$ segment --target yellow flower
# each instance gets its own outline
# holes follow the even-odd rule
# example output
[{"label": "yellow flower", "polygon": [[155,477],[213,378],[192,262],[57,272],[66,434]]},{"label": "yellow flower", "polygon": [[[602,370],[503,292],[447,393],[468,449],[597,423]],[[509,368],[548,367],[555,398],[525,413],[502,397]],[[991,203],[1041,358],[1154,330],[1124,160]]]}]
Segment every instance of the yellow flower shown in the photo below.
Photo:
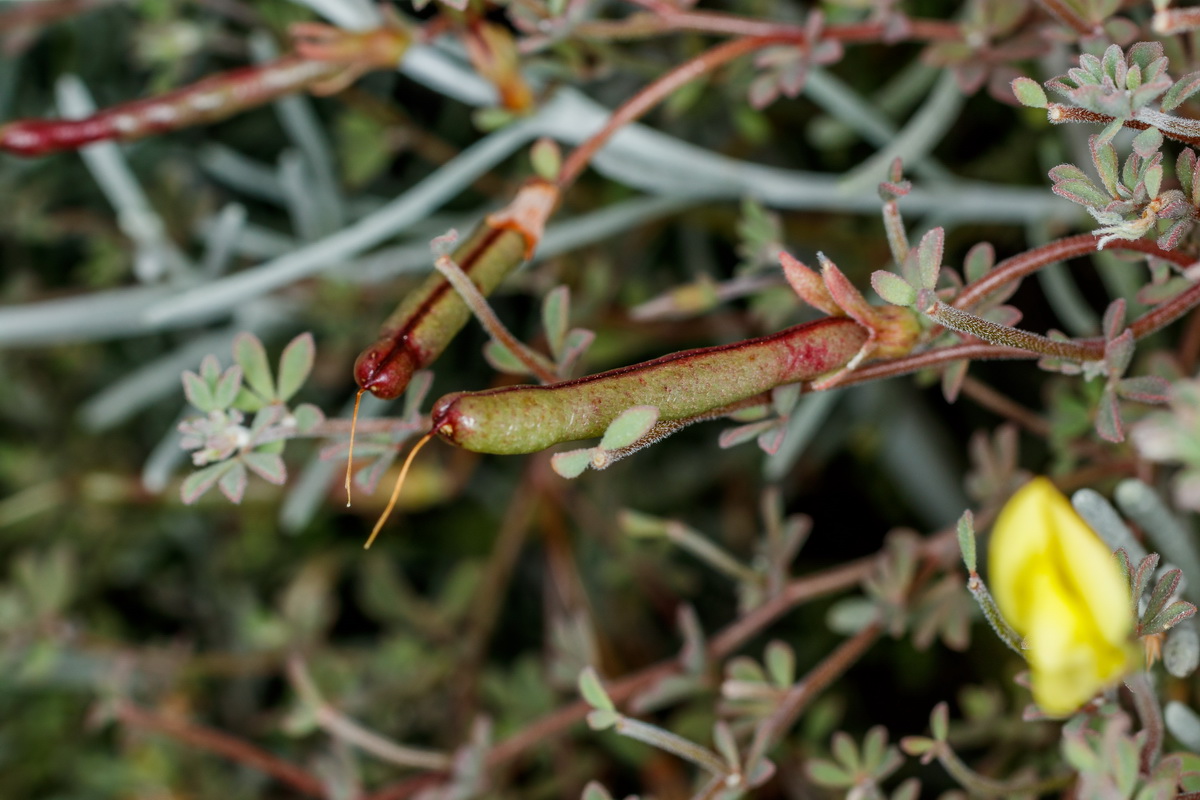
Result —
[{"label": "yellow flower", "polygon": [[1038,477],[1017,491],[1003,508],[994,527],[989,549],[991,590],[1001,614],[1024,640],[1025,654],[1031,669],[1034,702],[1050,716],[1065,716],[1128,673],[1140,668],[1140,658],[1130,639],[1133,622],[1127,583],[1109,549],[1076,513],[1066,498],[1046,478]]}]

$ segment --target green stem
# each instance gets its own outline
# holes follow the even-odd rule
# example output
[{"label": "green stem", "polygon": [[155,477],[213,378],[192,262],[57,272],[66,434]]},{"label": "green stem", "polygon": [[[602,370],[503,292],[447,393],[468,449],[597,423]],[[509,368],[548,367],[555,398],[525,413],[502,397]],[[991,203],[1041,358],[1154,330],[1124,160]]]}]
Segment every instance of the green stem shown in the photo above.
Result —
[{"label": "green stem", "polygon": [[629,738],[637,740],[678,756],[708,771],[714,775],[724,778],[732,774],[727,763],[714,752],[678,735],[641,721],[621,715],[613,727],[614,731]]},{"label": "green stem", "polygon": [[1073,772],[1052,777],[1016,782],[999,781],[985,777],[975,772],[962,762],[946,742],[937,742],[937,759],[950,775],[973,796],[992,797],[1009,797],[1026,794],[1039,795],[1059,790],[1070,784],[1075,778]]},{"label": "green stem", "polygon": [[1059,341],[1017,328],[1001,325],[934,299],[929,306],[922,309],[923,313],[944,327],[973,336],[995,345],[1022,349],[1045,356],[1081,362],[1103,359],[1103,350],[1069,341]]}]

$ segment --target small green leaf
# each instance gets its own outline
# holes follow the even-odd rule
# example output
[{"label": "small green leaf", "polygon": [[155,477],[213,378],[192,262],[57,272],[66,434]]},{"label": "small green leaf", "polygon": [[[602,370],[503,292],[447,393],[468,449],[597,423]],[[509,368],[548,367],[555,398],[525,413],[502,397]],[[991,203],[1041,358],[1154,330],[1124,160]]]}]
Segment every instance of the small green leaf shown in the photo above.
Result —
[{"label": "small green leaf", "polygon": [[972,573],[976,573],[976,538],[973,526],[973,513],[968,509],[961,516],[957,524],[957,538],[966,568]]},{"label": "small green leaf", "polygon": [[1181,105],[1200,89],[1200,72],[1192,72],[1178,79],[1167,91],[1160,101],[1160,107],[1162,111],[1169,112]]},{"label": "small green leaf", "polygon": [[964,273],[968,282],[973,282],[981,279],[991,270],[995,262],[995,252],[993,246],[987,242],[980,242],[973,246],[968,252],[964,260]]},{"label": "small green leaf", "polygon": [[833,789],[848,788],[854,785],[855,777],[839,765],[827,760],[817,758],[809,760],[806,766],[808,777],[817,785]]},{"label": "small green leaf", "polygon": [[213,391],[213,401],[217,410],[226,410],[233,405],[241,388],[242,378],[242,371],[240,367],[232,364],[216,382]]},{"label": "small green leaf", "polygon": [[782,688],[790,687],[795,678],[795,655],[793,649],[788,645],[778,640],[772,640],[767,646],[764,655],[764,663],[771,680],[775,686]]},{"label": "small green leaf", "polygon": [[202,360],[199,371],[200,376],[204,381],[210,385],[214,384],[220,377],[221,371],[218,359],[214,355],[208,354]]},{"label": "small green leaf", "polygon": [[936,288],[944,251],[944,229],[938,227],[927,232],[923,237],[917,248],[917,253],[920,281],[920,288],[932,290]]},{"label": "small green leaf", "polygon": [[733,772],[737,772],[741,765],[740,753],[729,725],[725,721],[720,721],[715,724],[713,738],[715,748],[725,761]]},{"label": "small green leaf", "polygon": [[[1136,135],[1132,142],[1132,147],[1133,151],[1143,158],[1147,159],[1160,150],[1163,143],[1163,137],[1158,129],[1150,127]],[[1151,196],[1157,195],[1157,191],[1151,192]]]},{"label": "small green leaf", "polygon": [[1100,399],[1095,418],[1095,429],[1100,436],[1107,441],[1117,443],[1124,441],[1124,428],[1120,413],[1119,404],[1115,391],[1106,388]]},{"label": "small green leaf", "polygon": [[297,431],[302,434],[307,434],[311,432],[318,426],[323,423],[325,416],[319,407],[309,403],[305,403],[296,407],[293,411],[293,416],[295,420]]},{"label": "small green leaf", "polygon": [[1170,389],[1170,384],[1163,378],[1156,376],[1139,376],[1130,378],[1124,378],[1116,384],[1116,391],[1118,395],[1126,399],[1149,404],[1162,404],[1167,402]]},{"label": "small green leaf", "polygon": [[937,749],[937,743],[932,739],[921,736],[909,736],[901,738],[899,745],[902,751],[911,756],[920,756]]},{"label": "small green leaf", "polygon": [[248,481],[246,467],[237,459],[225,462],[229,468],[220,478],[217,483],[219,489],[233,504],[240,504]]},{"label": "small green leaf", "polygon": [[312,369],[315,357],[315,348],[312,333],[306,332],[294,338],[285,348],[280,359],[278,379],[278,392],[277,399],[281,402],[287,402],[303,385]]},{"label": "small green leaf", "polygon": [[257,393],[267,400],[275,399],[275,389],[272,374],[265,349],[261,341],[253,334],[244,331],[236,336],[233,343],[234,360],[242,367],[245,382]]},{"label": "small green leaf", "polygon": [[269,405],[269,401],[243,385],[239,390],[233,403],[233,407],[239,410],[247,412],[256,412]]},{"label": "small green leaf", "polygon": [[280,455],[258,451],[252,451],[242,454],[241,459],[249,469],[272,484],[282,485],[286,482],[287,474],[286,467]]},{"label": "small green leaf", "polygon": [[945,741],[948,734],[949,713],[948,706],[944,701],[936,705],[931,714],[930,722],[931,732],[935,740],[940,742]]},{"label": "small green leaf", "polygon": [[860,771],[862,765],[858,748],[853,739],[846,732],[839,731],[834,734],[831,744],[831,751],[835,759],[850,771],[856,773]]},{"label": "small green leaf", "polygon": [[917,296],[917,290],[903,278],[893,273],[882,270],[877,270],[871,274],[871,283],[874,290],[884,301],[896,306],[911,307],[916,300]]},{"label": "small green leaf", "polygon": [[570,294],[568,286],[563,285],[554,288],[546,295],[542,305],[542,323],[550,350],[557,362],[561,360],[569,322]]},{"label": "small green leaf", "polygon": [[208,383],[199,375],[190,371],[185,371],[182,375],[182,380],[185,396],[190,404],[201,412],[207,413],[218,409],[212,390]]},{"label": "small green leaf", "polygon": [[181,500],[186,505],[190,505],[211,489],[224,474],[232,468],[234,461],[225,461],[207,466],[189,475],[183,482],[181,486]]},{"label": "small green leaf", "polygon": [[556,141],[544,137],[537,140],[531,148],[530,154],[531,162],[534,172],[540,177],[548,181],[553,181],[557,179],[561,166],[561,151]]},{"label": "small green leaf", "polygon": [[1187,601],[1176,601],[1170,605],[1142,628],[1146,634],[1156,634],[1164,632],[1173,628],[1181,622],[1194,616],[1197,611],[1196,607]]},{"label": "small green leaf", "polygon": [[612,796],[605,787],[595,781],[591,781],[585,786],[580,800],[613,800]]},{"label": "small green leaf", "polygon": [[637,538],[657,538],[666,536],[670,520],[647,514],[631,509],[621,509],[616,517],[619,530],[625,535]]},{"label": "small green leaf", "polygon": [[582,448],[553,454],[551,461],[551,465],[555,472],[563,478],[570,479],[578,477],[591,463],[595,448]]},{"label": "small green leaf", "polygon": [[658,420],[659,412],[658,407],[642,405],[629,408],[620,414],[608,427],[599,446],[603,450],[617,450],[630,446],[645,436],[653,427]]},{"label": "small green leaf", "polygon": [[498,371],[515,375],[529,375],[529,368],[506,347],[496,340],[489,340],[484,347],[483,354],[488,364]]},{"label": "small green leaf", "polygon": [[1011,86],[1016,98],[1023,106],[1037,108],[1046,108],[1048,101],[1045,92],[1041,85],[1028,77],[1018,77],[1012,81]]},{"label": "small green leaf", "polygon": [[581,672],[578,679],[578,688],[583,699],[596,710],[615,712],[616,708],[604,689],[594,668],[588,665]]}]

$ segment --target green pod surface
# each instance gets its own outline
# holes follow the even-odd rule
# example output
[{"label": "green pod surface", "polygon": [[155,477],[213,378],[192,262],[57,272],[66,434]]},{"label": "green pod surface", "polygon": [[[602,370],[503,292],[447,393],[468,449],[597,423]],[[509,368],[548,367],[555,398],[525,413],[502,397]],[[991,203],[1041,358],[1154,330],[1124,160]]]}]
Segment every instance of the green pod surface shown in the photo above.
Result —
[{"label": "green pod surface", "polygon": [[[354,376],[360,387],[384,399],[396,398],[405,390],[414,372],[435,360],[453,338],[468,322],[472,313],[458,294],[440,273],[434,273],[419,287],[408,295],[382,325],[378,339],[360,354],[354,365]],[[524,261],[527,238],[518,232],[484,223],[453,252],[452,257],[485,296],[490,294],[508,274]]]},{"label": "green pod surface", "polygon": [[541,386],[516,386],[478,392],[446,394],[433,405],[433,427],[444,440],[470,451],[499,454],[519,454],[539,451],[559,443],[602,436],[611,422],[626,409],[640,404],[658,407],[660,421],[684,420],[729,405],[781,385],[812,379],[846,365],[867,341],[868,330],[847,317],[833,317],[795,326],[773,334],[727,345],[676,352],[654,360],[556,384]]}]

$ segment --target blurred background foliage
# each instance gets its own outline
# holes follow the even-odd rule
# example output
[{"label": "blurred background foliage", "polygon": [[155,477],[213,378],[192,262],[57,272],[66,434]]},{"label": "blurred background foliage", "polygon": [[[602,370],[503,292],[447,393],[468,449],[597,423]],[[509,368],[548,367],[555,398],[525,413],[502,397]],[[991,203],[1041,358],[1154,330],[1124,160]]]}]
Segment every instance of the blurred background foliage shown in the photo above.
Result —
[{"label": "blurred background foliage", "polygon": [[[816,575],[882,550],[889,530],[944,530],[974,500],[994,499],[1010,486],[1016,462],[972,463],[968,440],[1003,420],[970,398],[947,404],[932,377],[870,384],[807,399],[780,454],[715,446],[719,424],[698,425],[606,471],[566,483],[548,470],[548,456],[481,457],[434,444],[421,455],[395,520],[369,554],[360,547],[385,493],[362,493],[345,509],[335,463],[318,461],[319,442],[291,442],[287,487],[252,479],[239,507],[212,493],[190,508],[178,500],[188,468],[174,430],[185,408],[178,375],[212,352],[227,366],[234,333],[255,331],[274,360],[292,337],[309,330],[317,343],[314,370],[298,398],[344,418],[354,389],[349,367],[393,305],[430,265],[424,243],[453,225],[462,230],[510,197],[531,169],[524,145],[371,247],[271,292],[203,314],[154,316],[155,303],[333,236],[453,164],[504,115],[488,115],[403,73],[374,73],[333,97],[296,97],[216,123],[114,148],[99,168],[70,153],[31,160],[0,157],[0,346],[0,792],[7,798],[290,797],[302,786],[278,782],[246,755],[254,747],[302,767],[328,797],[402,796],[439,785],[436,773],[397,764],[347,739],[345,720],[443,759],[483,732],[501,743],[575,700],[578,671],[590,663],[614,678],[676,656],[683,643],[676,615],[685,603],[710,635],[738,617],[739,586],[669,540],[625,536],[617,508],[678,520],[747,563],[786,513],[811,517],[811,532],[787,574]],[[870,177],[858,203],[762,203],[745,191],[686,190],[686,173],[660,195],[593,172],[566,196],[562,220],[618,208],[627,216],[599,235],[580,235],[504,284],[493,305],[518,335],[536,341],[539,296],[565,282],[573,291],[572,321],[598,333],[581,369],[591,373],[676,350],[760,335],[809,316],[774,272],[780,244],[811,264],[817,249],[831,255],[859,287],[890,260]],[[162,91],[285,48],[288,23],[317,18],[309,7],[281,0],[137,0],[87,3],[59,20],[0,27],[0,119],[55,115],[66,75],[79,76],[99,107]],[[779,771],[762,796],[818,797],[805,761],[828,752],[833,731],[886,726],[893,738],[922,731],[936,702],[953,702],[963,751],[991,771],[1053,761],[1058,735],[1051,724],[1017,722],[1025,697],[1010,681],[1019,666],[991,635],[967,636],[968,600],[957,584],[933,605],[945,637],[885,637],[812,705],[775,755]],[[845,122],[847,103],[865,105],[900,130],[927,104],[941,73],[919,43],[851,45],[841,60],[820,69],[820,88],[757,109],[747,95],[763,68],[747,58],[678,92],[645,120],[651,128],[732,159],[835,177],[852,172],[878,149]],[[945,131],[908,166],[935,198],[914,215],[922,229],[945,223],[949,266],[984,239],[1002,256],[1079,228],[1083,215],[1050,195],[1045,174],[1074,136],[979,91],[940,111]],[[615,795],[689,796],[694,777],[677,759],[576,723],[491,765],[488,796],[576,797],[588,780],[602,780]],[[628,40],[568,34],[525,56],[541,94],[566,85],[613,109],[656,75],[702,50],[711,37],[687,33]],[[1093,469],[1093,485],[1124,474],[1117,450],[1096,461],[1087,385],[1021,363],[973,365],[971,378],[1047,415],[1049,435],[1019,435],[1022,466]],[[763,625],[736,651],[760,661],[769,640],[787,643],[802,675],[858,625],[852,581]],[[1026,284],[1012,301],[1035,331],[1058,325],[1045,290],[1086,329],[1126,266],[1108,263]],[[718,661],[638,713],[662,727],[707,744],[721,705]],[[473,323],[436,364],[432,396],[502,383],[479,355],[485,337]],[[630,309],[688,283],[701,288],[749,274],[766,282],[751,297],[700,304],[655,320],[631,320]],[[978,195],[1026,187],[1029,213],[969,216],[936,193],[952,173]],[[808,4],[729,0],[706,8],[800,23]],[[947,20],[965,12],[956,1],[911,0],[907,15]],[[114,202],[97,173],[130,177],[145,199]],[[955,785],[942,772],[908,762],[894,778],[919,775],[932,794]],[[235,737],[232,754],[197,742],[196,725]],[[863,19],[854,2],[824,4],[830,21]],[[539,2],[513,2],[488,16],[551,13]],[[629,10],[603,3],[588,14],[616,20]],[[404,6],[403,15],[430,20],[447,10]],[[400,414],[399,405],[369,407],[371,416]],[[470,795],[466,766],[455,784]]]}]

